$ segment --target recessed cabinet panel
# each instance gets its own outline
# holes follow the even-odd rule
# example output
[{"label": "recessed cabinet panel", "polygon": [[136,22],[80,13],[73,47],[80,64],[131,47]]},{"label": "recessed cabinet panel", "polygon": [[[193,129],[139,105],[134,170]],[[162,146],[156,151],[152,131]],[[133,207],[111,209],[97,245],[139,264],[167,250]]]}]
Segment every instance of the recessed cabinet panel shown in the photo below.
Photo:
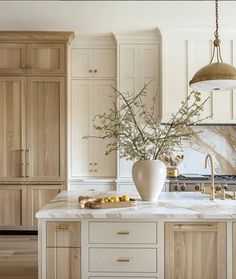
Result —
[{"label": "recessed cabinet panel", "polygon": [[59,194],[62,188],[62,185],[32,185],[28,186],[28,226],[32,229],[37,229],[38,224],[36,216],[36,212],[57,195]]},{"label": "recessed cabinet panel", "polygon": [[115,53],[115,49],[94,49],[94,77],[105,78],[115,78],[116,76],[116,70],[115,72],[116,66],[116,62],[115,64],[116,58]]},{"label": "recessed cabinet panel", "polygon": [[[115,151],[108,155],[105,154],[107,147],[106,147],[109,142],[108,140],[94,138],[93,145],[94,155],[93,160],[94,164],[93,166],[94,172],[94,176],[98,176],[115,177],[116,174],[115,169],[115,162],[116,160]],[[109,81],[105,80],[105,81],[98,80],[100,81],[94,81],[93,104],[93,114],[96,118],[96,115],[101,115],[106,112],[108,112],[108,109],[112,107],[115,100],[114,90],[111,88],[115,86],[115,81]],[[99,133],[93,128],[93,124],[91,121],[91,130],[90,134],[92,134],[95,136],[99,136]],[[99,123],[99,119],[95,118],[95,122]]]},{"label": "recessed cabinet panel", "polygon": [[0,188],[0,230],[2,226],[4,229],[9,228],[9,229],[16,228],[26,228],[27,226],[27,190],[26,186],[10,185],[1,185]]},{"label": "recessed cabinet panel", "polygon": [[25,160],[24,156],[25,156],[24,150],[25,146],[25,115],[25,78],[16,77],[8,78],[0,77],[0,143],[0,162],[1,160],[0,169],[0,179],[3,180],[17,180],[15,179],[24,180],[25,178]]},{"label": "recessed cabinet panel", "polygon": [[205,223],[201,224],[195,223],[190,224],[186,223],[181,224],[173,223],[165,223],[165,279],[186,279],[193,278],[200,279],[204,278],[211,279],[226,279],[226,223]]},{"label": "recessed cabinet panel", "polygon": [[71,55],[72,77],[92,77],[94,72],[93,65],[93,50],[91,49],[83,49],[78,48],[78,49],[75,48],[71,50]]},{"label": "recessed cabinet panel", "polygon": [[93,83],[88,80],[73,80],[71,85],[72,89],[71,98],[71,177],[82,176],[88,176],[92,174],[92,161],[93,147],[91,138],[87,139],[83,139],[83,137],[89,135],[89,125],[92,125],[92,118],[91,103],[93,88]]},{"label": "recessed cabinet panel", "polygon": [[46,249],[47,253],[47,260],[46,279],[79,279],[81,278],[81,274],[80,257],[80,248],[48,248]]},{"label": "recessed cabinet panel", "polygon": [[51,221],[47,222],[47,247],[80,247],[80,237],[80,222],[61,222],[57,221],[53,222],[54,221]]},{"label": "recessed cabinet panel", "polygon": [[26,73],[26,44],[8,43],[0,43],[0,73],[13,74],[11,73],[20,74]]},{"label": "recessed cabinet panel", "polygon": [[64,100],[65,96],[64,91],[64,78],[58,78],[28,78],[27,103],[27,137],[26,160],[26,175],[32,180],[60,180],[64,178],[64,169],[65,163],[63,159],[65,152],[65,142],[64,140],[65,130],[63,129],[65,121]]},{"label": "recessed cabinet panel", "polygon": [[27,73],[39,73],[62,74],[66,72],[65,69],[65,48],[64,44],[28,44],[27,47]]}]

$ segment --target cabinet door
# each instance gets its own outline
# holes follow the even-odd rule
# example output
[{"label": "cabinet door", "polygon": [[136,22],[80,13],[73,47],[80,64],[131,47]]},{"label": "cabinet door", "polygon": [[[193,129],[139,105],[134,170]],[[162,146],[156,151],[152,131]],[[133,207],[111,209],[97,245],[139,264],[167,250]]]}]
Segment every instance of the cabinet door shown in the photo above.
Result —
[{"label": "cabinet door", "polygon": [[8,77],[0,77],[0,146],[0,180],[24,180],[25,172],[24,166],[25,134],[25,78],[15,77],[10,78]]},{"label": "cabinet door", "polygon": [[116,65],[115,61],[116,61],[115,49],[94,49],[94,53],[93,60],[94,64],[93,67],[94,73],[94,77],[103,78],[116,78]]},{"label": "cabinet door", "polygon": [[30,178],[30,180],[59,181],[64,179],[65,175],[65,140],[66,136],[65,131],[65,105],[64,82],[64,78],[52,78],[47,77],[43,78],[28,78],[27,91],[27,138],[26,161],[26,176]]},{"label": "cabinet door", "polygon": [[31,44],[27,45],[27,73],[32,74],[41,74],[45,73],[50,74],[62,74],[66,72],[65,65],[65,45],[63,44]]},{"label": "cabinet door", "polygon": [[81,277],[80,273],[81,268],[80,259],[80,248],[47,248],[47,258],[46,262],[47,264],[46,271],[47,275],[46,278],[49,279],[80,279]]},{"label": "cabinet door", "polygon": [[71,172],[71,177],[88,176],[93,176],[93,144],[92,146],[93,138],[85,139],[82,138],[90,134],[89,125],[92,125],[92,117],[91,106],[93,94],[93,82],[88,80],[72,80],[71,89],[71,125],[70,129],[71,133],[71,151],[70,149],[71,157],[70,166]]},{"label": "cabinet door", "polygon": [[78,48],[76,49],[72,49],[71,52],[71,64],[72,70],[71,68],[72,73],[72,77],[78,77],[82,78],[87,77],[93,77],[94,73],[93,64],[93,50],[91,49],[83,49]]},{"label": "cabinet door", "polygon": [[0,185],[0,229],[18,229],[25,228],[26,230],[27,224],[27,190],[26,186],[12,185]]},{"label": "cabinet door", "polygon": [[[93,166],[94,176],[116,177],[116,157],[114,152],[106,156],[105,153],[107,149],[106,147],[109,141],[101,139],[94,138],[93,145]],[[93,111],[94,117],[99,114],[102,114],[112,107],[115,100],[114,90],[111,88],[115,86],[115,82],[107,80],[98,80],[94,82],[93,101]],[[95,136],[99,136],[99,134],[93,127],[94,122],[90,122],[90,134]]]},{"label": "cabinet door", "polygon": [[122,92],[127,92],[134,93],[138,92],[139,88],[139,46],[135,45],[121,45],[120,48],[120,67],[119,65],[120,71],[119,90]]},{"label": "cabinet door", "polygon": [[12,74],[13,73],[17,74],[21,74],[26,72],[26,46],[25,44],[7,43],[0,43],[0,73]]},{"label": "cabinet door", "polygon": [[189,224],[185,223],[181,224],[173,223],[165,223],[165,279],[190,279],[188,278],[200,279],[204,278],[209,279],[222,279],[226,278],[226,223],[202,223],[204,224],[194,223]]},{"label": "cabinet door", "polygon": [[54,198],[55,196],[59,194],[62,189],[62,185],[29,185],[28,188],[28,228],[31,229],[37,229],[38,222],[37,221],[36,216],[36,212],[48,202]]}]

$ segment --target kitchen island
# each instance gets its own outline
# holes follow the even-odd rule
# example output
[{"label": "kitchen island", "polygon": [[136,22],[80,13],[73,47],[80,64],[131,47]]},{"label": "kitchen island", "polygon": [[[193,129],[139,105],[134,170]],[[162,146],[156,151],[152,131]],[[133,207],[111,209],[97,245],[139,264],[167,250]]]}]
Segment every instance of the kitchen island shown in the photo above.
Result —
[{"label": "kitchen island", "polygon": [[[143,279],[172,279],[176,278],[187,279],[196,278],[229,279],[236,278],[236,236],[236,200],[220,200],[210,201],[208,195],[197,193],[162,193],[160,198],[156,203],[139,201],[136,207],[132,208],[98,209],[80,209],[78,201],[79,192],[63,192],[41,209],[37,214],[39,221],[39,259],[40,279],[118,279],[136,278]],[[94,193],[93,196],[115,196],[114,191],[104,193]]]}]

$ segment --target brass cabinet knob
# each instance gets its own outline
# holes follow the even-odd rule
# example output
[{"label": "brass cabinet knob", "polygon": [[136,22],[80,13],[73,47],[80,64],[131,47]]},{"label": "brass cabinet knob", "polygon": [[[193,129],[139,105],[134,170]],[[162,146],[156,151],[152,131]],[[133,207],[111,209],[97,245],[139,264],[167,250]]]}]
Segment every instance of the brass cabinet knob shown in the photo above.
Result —
[{"label": "brass cabinet knob", "polygon": [[31,65],[27,65],[27,69],[32,69],[32,66]]},{"label": "brass cabinet knob", "polygon": [[93,172],[93,170],[91,169],[88,171]]},{"label": "brass cabinet knob", "polygon": [[96,68],[94,71],[94,73],[97,73],[98,72]]},{"label": "brass cabinet knob", "polygon": [[97,166],[97,162],[95,162],[94,165]]},{"label": "brass cabinet knob", "polygon": [[92,73],[93,72],[92,69],[89,69],[89,73]]},{"label": "brass cabinet knob", "polygon": [[89,165],[91,166],[92,164],[90,161]]},{"label": "brass cabinet knob", "polygon": [[97,172],[97,169],[93,170],[96,172]]},{"label": "brass cabinet knob", "polygon": [[21,69],[26,69],[26,67],[27,66],[23,65],[22,64]]}]

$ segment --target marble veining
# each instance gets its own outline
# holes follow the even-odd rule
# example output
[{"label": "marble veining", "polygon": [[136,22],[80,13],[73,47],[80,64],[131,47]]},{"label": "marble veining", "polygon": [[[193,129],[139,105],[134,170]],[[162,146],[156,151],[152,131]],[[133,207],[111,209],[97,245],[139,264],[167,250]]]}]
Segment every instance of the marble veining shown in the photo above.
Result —
[{"label": "marble veining", "polygon": [[[236,175],[236,126],[197,126],[193,128],[193,130],[200,133],[196,134],[191,142],[187,141],[184,144],[184,151],[186,159],[184,163],[186,167],[183,168],[183,172],[188,172],[188,166],[193,165],[198,163],[197,160],[200,160],[199,165],[202,166],[202,170],[196,172],[204,173],[204,156],[208,153],[212,154],[214,160],[215,170],[215,174],[227,174]],[[195,151],[200,152],[198,157],[196,153]],[[200,156],[201,152],[202,156]]]},{"label": "marble veining", "polygon": [[[37,218],[42,218],[46,219],[54,218],[58,218],[62,219],[66,218],[71,219],[134,219],[138,218],[153,219],[164,219],[193,220],[232,219],[236,219],[236,200],[220,200],[210,201],[208,195],[204,195],[197,193],[186,193],[166,192],[161,194],[160,198],[156,203],[139,201],[138,200],[137,207],[131,208],[121,208],[96,210],[90,209],[79,209],[78,198],[80,194],[78,191],[61,192],[56,198],[51,201],[39,211],[36,214]],[[114,192],[97,192],[92,195],[98,197],[103,196],[113,196],[118,194]]]}]

